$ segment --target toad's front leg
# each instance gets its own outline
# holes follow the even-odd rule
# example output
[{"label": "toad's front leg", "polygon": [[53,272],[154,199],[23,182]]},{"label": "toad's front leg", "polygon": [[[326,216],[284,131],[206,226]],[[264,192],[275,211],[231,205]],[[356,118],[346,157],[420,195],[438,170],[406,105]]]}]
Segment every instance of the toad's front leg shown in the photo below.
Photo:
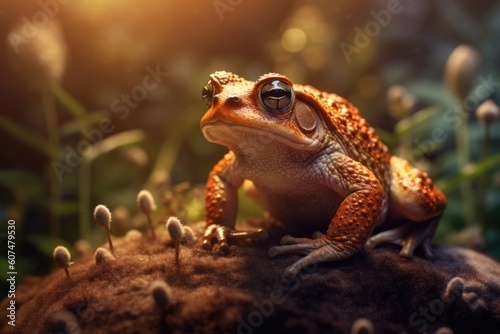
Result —
[{"label": "toad's front leg", "polygon": [[317,239],[295,238],[288,236],[282,237],[281,246],[275,246],[270,249],[268,254],[271,258],[283,254],[294,253],[306,255],[286,269],[286,276],[295,276],[305,267],[321,262],[337,261],[351,257],[361,249],[371,234],[381,215],[384,196],[384,189],[374,174],[361,164],[343,155],[339,155],[332,159],[328,166],[330,172],[326,179],[327,184],[337,192],[345,197],[329,225],[326,235]]},{"label": "toad's front leg", "polygon": [[261,229],[254,231],[240,231],[234,230],[238,206],[238,188],[242,185],[243,179],[234,174],[233,166],[235,158],[233,153],[229,152],[215,165],[210,174],[207,182],[206,203],[206,229],[203,237],[202,248],[207,249],[211,249],[213,243],[217,242],[221,251],[226,252],[230,249],[228,242],[246,239],[257,239],[262,240],[267,238],[267,232]]}]

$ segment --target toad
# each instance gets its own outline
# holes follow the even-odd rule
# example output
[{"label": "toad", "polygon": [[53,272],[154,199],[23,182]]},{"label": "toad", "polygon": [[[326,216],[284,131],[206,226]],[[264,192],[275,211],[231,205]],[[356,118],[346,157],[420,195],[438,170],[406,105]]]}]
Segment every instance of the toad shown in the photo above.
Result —
[{"label": "toad", "polygon": [[[426,173],[414,167],[407,160],[391,155],[386,145],[382,143],[374,130],[351,103],[338,95],[324,92],[307,85],[294,84],[285,76],[273,73],[265,74],[254,83],[231,73],[220,71],[212,74],[208,83],[203,89],[202,98],[208,109],[201,121],[201,131],[208,141],[226,146],[230,150],[214,167],[208,176],[206,196],[206,225],[202,247],[209,250],[217,242],[222,250],[228,250],[231,242],[247,238],[267,238],[265,230],[239,231],[234,228],[238,207],[238,189],[244,182],[251,182],[252,193],[267,212],[301,237],[284,236],[278,245],[271,248],[268,253],[271,258],[284,254],[296,253],[304,256],[286,269],[288,275],[296,276],[302,268],[321,262],[338,261],[351,257],[362,249],[372,249],[382,243],[393,243],[401,246],[400,256],[412,257],[415,249],[421,245],[426,257],[432,257],[430,242],[447,201],[442,192],[435,187]],[[318,237],[305,238],[305,233],[316,230],[326,232]],[[371,235],[376,227],[382,232]]]}]

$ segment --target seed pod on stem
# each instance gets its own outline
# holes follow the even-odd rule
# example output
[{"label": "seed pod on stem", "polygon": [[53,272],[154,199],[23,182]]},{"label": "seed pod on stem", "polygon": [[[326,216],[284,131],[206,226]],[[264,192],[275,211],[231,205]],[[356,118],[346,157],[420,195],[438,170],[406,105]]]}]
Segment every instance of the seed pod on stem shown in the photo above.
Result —
[{"label": "seed pod on stem", "polygon": [[70,276],[68,268],[74,263],[70,262],[71,258],[71,256],[67,248],[63,246],[57,246],[54,250],[53,255],[55,260],[59,267],[64,269],[67,277],[69,278]]},{"label": "seed pod on stem", "polygon": [[487,100],[481,104],[476,110],[476,116],[481,124],[485,126],[489,125],[500,118],[500,108],[494,101],[490,100]]},{"label": "seed pod on stem", "polygon": [[373,324],[369,319],[365,318],[359,318],[354,322],[352,327],[351,330],[351,334],[362,334],[360,333],[374,334],[375,330]]},{"label": "seed pod on stem", "polygon": [[[470,164],[470,157],[469,132],[467,118],[468,112],[464,105],[467,100],[470,91],[475,79],[478,75],[481,62],[481,57],[478,51],[470,45],[462,44],[455,48],[448,58],[446,65],[444,76],[445,83],[455,99],[455,104],[458,122],[455,131],[457,162],[459,170],[463,170],[466,166]],[[473,192],[470,182],[466,181],[461,183],[461,199],[464,218],[468,224],[475,223],[476,217],[475,209],[473,205],[474,201]],[[459,115],[463,115],[462,119],[458,119]]]},{"label": "seed pod on stem", "polygon": [[170,286],[164,281],[159,279],[152,282],[149,288],[149,290],[156,304],[163,310],[167,310],[172,303],[173,298],[172,297],[172,290]]},{"label": "seed pod on stem", "polygon": [[103,264],[110,261],[113,261],[114,259],[113,255],[106,249],[101,247],[99,247],[96,251],[94,257],[95,255],[95,263],[98,265]]},{"label": "seed pod on stem", "polygon": [[187,226],[183,226],[183,240],[184,240],[189,244],[190,244],[194,243],[195,239],[195,236],[193,231],[191,227]]},{"label": "seed pod on stem", "polygon": [[156,239],[155,231],[152,222],[151,216],[151,212],[156,210],[156,205],[154,201],[154,199],[152,195],[149,191],[145,190],[142,190],[138,193],[137,198],[137,204],[140,210],[146,215],[148,223],[152,233],[154,239],[155,237]]},{"label": "seed pod on stem", "polygon": [[93,214],[95,222],[96,222],[99,227],[104,228],[106,235],[110,248],[111,253],[114,255],[114,252],[112,243],[110,235],[110,226],[112,218],[111,214],[108,208],[101,204],[96,206]]},{"label": "seed pod on stem", "polygon": [[475,79],[477,77],[481,63],[481,56],[475,48],[466,44],[462,44],[455,48],[450,55],[447,61],[444,76],[445,82],[451,92],[458,100],[462,101],[466,99]]},{"label": "seed pod on stem", "polygon": [[183,226],[178,218],[172,216],[167,220],[166,227],[172,239],[175,243],[176,257],[176,263],[180,262],[179,261],[179,247],[181,239],[183,238],[184,232]]},{"label": "seed pod on stem", "polygon": [[454,277],[448,282],[445,290],[443,294],[442,298],[446,303],[450,303],[454,302],[463,298],[464,286],[464,282],[462,278],[458,277]]}]

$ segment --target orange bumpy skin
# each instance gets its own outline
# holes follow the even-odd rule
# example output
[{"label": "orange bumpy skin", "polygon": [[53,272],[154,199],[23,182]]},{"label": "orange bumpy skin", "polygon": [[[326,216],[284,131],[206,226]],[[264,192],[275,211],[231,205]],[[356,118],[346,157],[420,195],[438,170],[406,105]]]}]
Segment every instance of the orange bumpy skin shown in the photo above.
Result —
[{"label": "orange bumpy skin", "polygon": [[[310,86],[294,84],[285,76],[269,73],[253,83],[229,72],[215,72],[203,90],[203,100],[209,109],[201,120],[201,129],[207,140],[226,146],[230,151],[213,169],[207,182],[206,205],[206,230],[202,246],[209,250],[215,240],[225,251],[232,239],[251,238],[266,238],[265,231],[236,231],[234,227],[238,204],[237,190],[246,179],[253,183],[253,194],[258,194],[257,201],[273,216],[285,224],[294,233],[309,233],[317,229],[327,233],[316,239],[283,237],[280,246],[274,246],[269,251],[270,257],[288,253],[299,253],[305,256],[287,269],[289,275],[295,275],[306,266],[320,262],[341,260],[350,257],[364,247],[370,249],[381,243],[390,242],[403,246],[400,255],[411,257],[415,248],[421,245],[428,256],[432,255],[430,244],[436,225],[446,205],[446,198],[433,184],[426,174],[410,165],[406,160],[390,156],[389,151],[356,108],[340,96],[320,91]],[[385,221],[397,227],[372,236],[373,229]]]}]

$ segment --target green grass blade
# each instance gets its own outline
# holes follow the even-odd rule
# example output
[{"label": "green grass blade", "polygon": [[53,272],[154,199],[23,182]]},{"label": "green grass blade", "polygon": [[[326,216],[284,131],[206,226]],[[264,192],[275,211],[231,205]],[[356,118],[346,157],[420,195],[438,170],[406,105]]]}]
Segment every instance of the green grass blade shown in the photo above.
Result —
[{"label": "green grass blade", "polygon": [[62,87],[58,83],[54,83],[50,86],[50,90],[61,104],[76,118],[84,121],[86,116],[86,110],[84,106],[79,102],[70,94]]},{"label": "green grass blade", "polygon": [[399,138],[403,138],[426,124],[428,122],[439,112],[439,108],[436,106],[432,106],[423,109],[410,116],[403,119],[396,124],[395,128],[395,132]]},{"label": "green grass blade", "polygon": [[44,182],[40,177],[30,172],[18,170],[0,170],[0,186],[5,187],[11,189],[22,189],[22,191],[26,192],[33,195],[38,195],[43,193],[46,189]]},{"label": "green grass blade", "polygon": [[52,159],[57,160],[58,156],[57,148],[54,148],[49,145],[45,139],[24,128],[15,122],[1,115],[0,116],[0,128],[28,146]]},{"label": "green grass blade", "polygon": [[440,189],[445,193],[449,193],[457,187],[464,181],[476,179],[480,177],[494,168],[500,166],[500,153],[499,153],[480,163],[472,165],[469,165],[460,172],[444,182],[439,184]]},{"label": "green grass blade", "polygon": [[84,130],[88,127],[91,127],[98,124],[101,120],[109,115],[109,111],[98,111],[94,112],[91,112],[86,116],[83,122],[82,119],[74,119],[67,122],[62,125],[60,129],[61,135],[62,137],[70,135],[75,134]]},{"label": "green grass blade", "polygon": [[145,134],[143,130],[131,130],[129,131],[123,132],[113,135],[102,140],[94,145],[89,147],[84,153],[84,157],[89,161],[91,161],[100,156],[111,151],[124,146],[140,142],[144,140]]}]

